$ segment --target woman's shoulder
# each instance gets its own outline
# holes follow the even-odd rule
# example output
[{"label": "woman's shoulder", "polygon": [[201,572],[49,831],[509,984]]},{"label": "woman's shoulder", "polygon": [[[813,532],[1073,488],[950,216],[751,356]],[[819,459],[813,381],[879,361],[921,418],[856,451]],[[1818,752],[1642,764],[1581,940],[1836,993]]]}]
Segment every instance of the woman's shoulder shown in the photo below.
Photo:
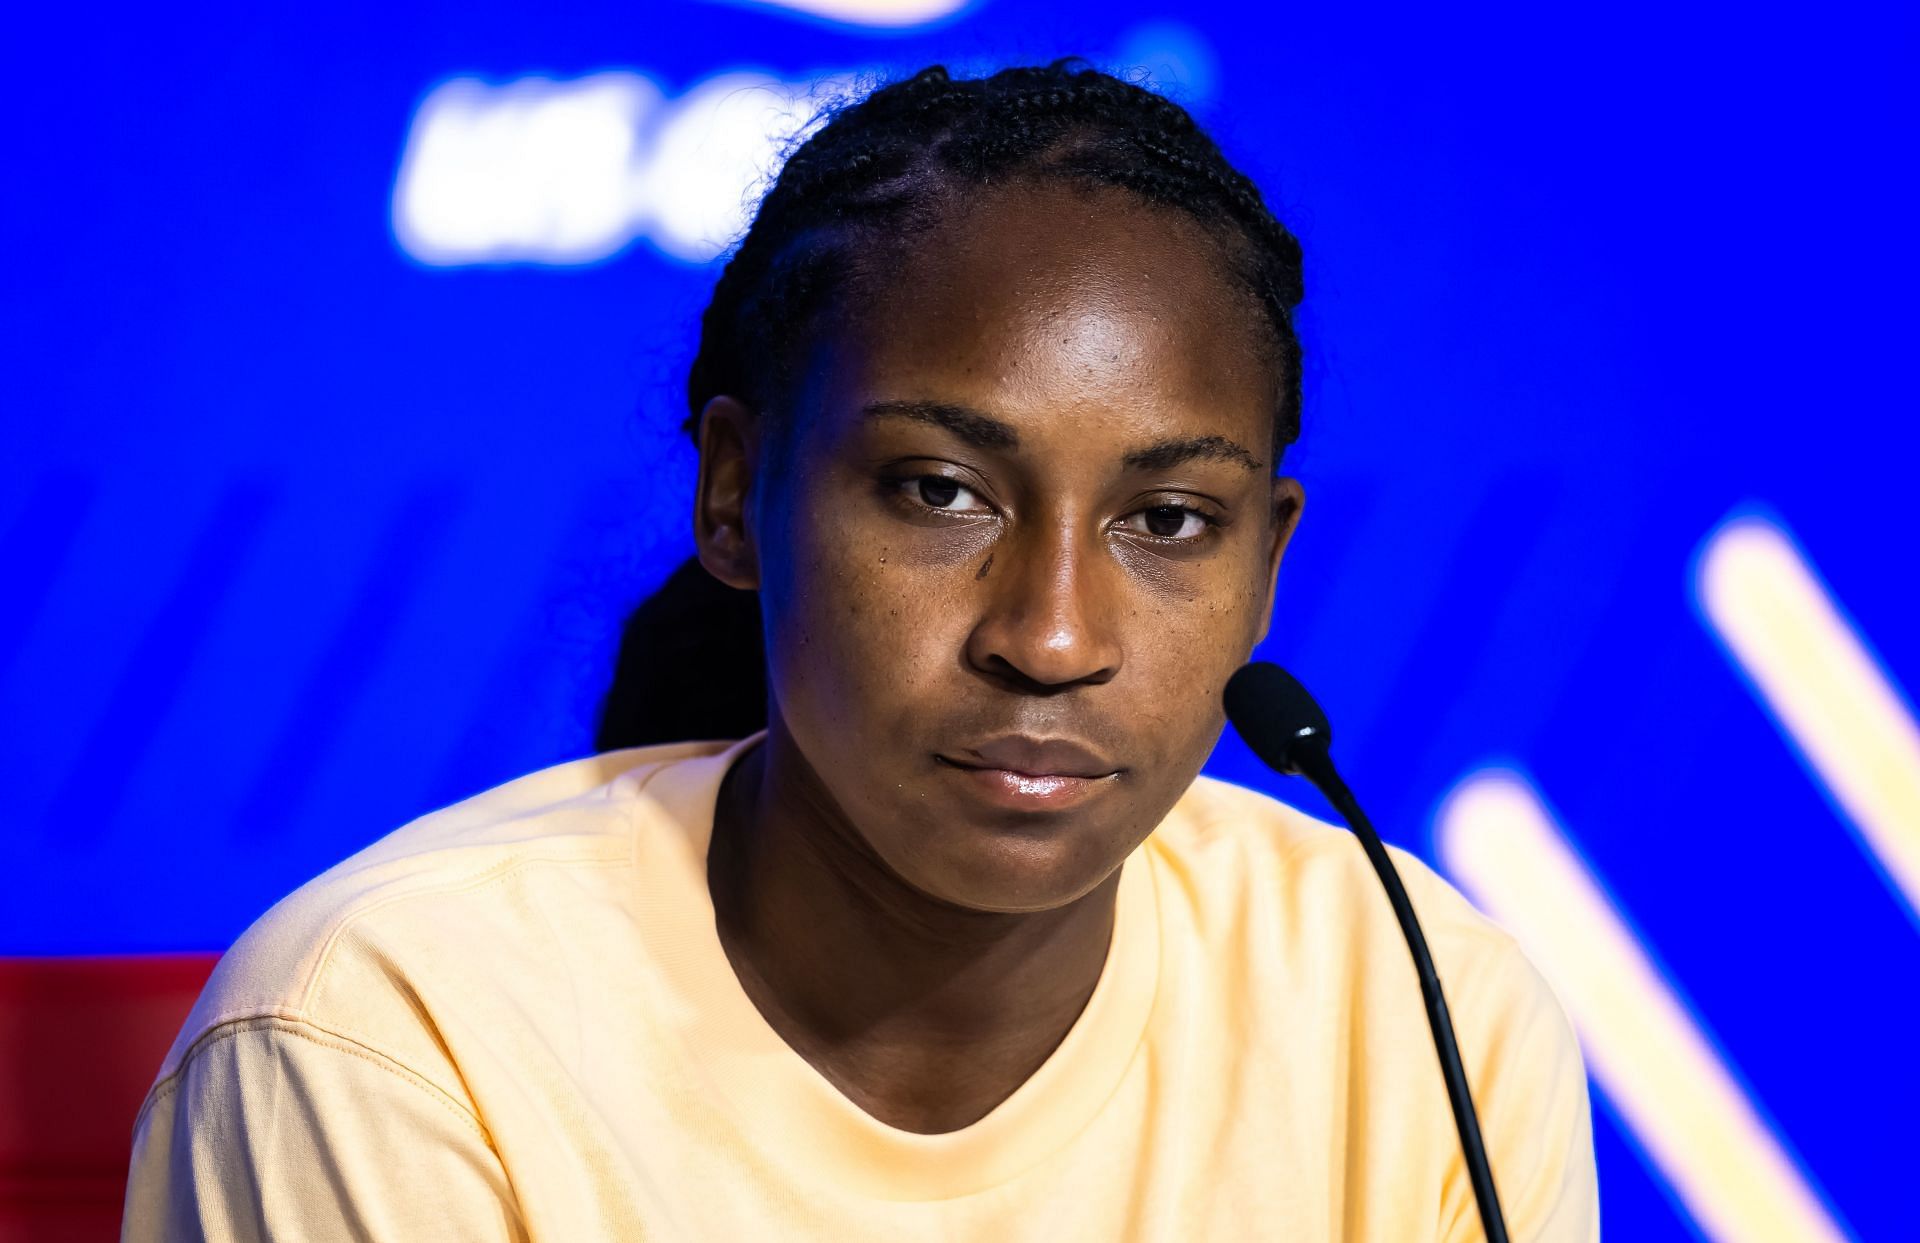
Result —
[{"label": "woman's shoulder", "polygon": [[410,822],[328,869],[272,905],[224,955],[161,1066],[159,1082],[177,1073],[198,1047],[225,1031],[260,1019],[297,1023],[403,1058],[414,1043],[429,1051],[440,1043],[431,1029],[433,996],[472,987],[486,977],[499,978],[516,958],[534,954],[553,937],[553,911],[592,908],[596,892],[612,892],[614,883],[595,875],[620,871],[632,863],[635,824],[649,803],[643,794],[653,777],[681,762],[716,755],[730,744],[702,742],[626,749],[559,764],[503,784]]},{"label": "woman's shoulder", "polygon": [[[1374,901],[1390,917],[1378,879],[1350,829],[1311,816],[1272,795],[1211,776],[1198,776],[1153,836],[1164,858],[1188,869],[1196,879],[1241,891],[1252,887],[1271,892],[1276,884],[1291,895],[1344,895],[1347,901]],[[1502,931],[1416,854],[1390,842],[1386,848],[1424,924],[1455,926],[1462,932],[1506,938]]]},{"label": "woman's shoulder", "polygon": [[[1211,912],[1196,910],[1202,926],[1219,926],[1218,912],[1262,907],[1283,910],[1297,927],[1339,927],[1348,935],[1398,942],[1400,934],[1381,885],[1352,831],[1320,820],[1265,793],[1213,777],[1199,776],[1148,843],[1158,866],[1179,877],[1178,891],[1189,906],[1212,908]],[[1438,956],[1519,955],[1511,936],[1474,907],[1460,891],[1412,851],[1388,843],[1387,851]]]}]

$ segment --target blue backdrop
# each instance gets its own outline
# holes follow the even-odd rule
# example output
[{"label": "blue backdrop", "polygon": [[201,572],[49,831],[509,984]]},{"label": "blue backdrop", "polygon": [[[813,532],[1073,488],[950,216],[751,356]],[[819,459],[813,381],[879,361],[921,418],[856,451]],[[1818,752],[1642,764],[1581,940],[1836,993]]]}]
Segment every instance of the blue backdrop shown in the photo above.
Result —
[{"label": "blue backdrop", "polygon": [[[1268,648],[1312,683],[1339,723],[1339,754],[1389,837],[1432,858],[1435,807],[1462,778],[1494,761],[1522,765],[1835,1223],[1871,1240],[1918,1237],[1910,1186],[1920,1105],[1920,949],[1912,902],[1823,787],[1691,599],[1693,558],[1730,512],[1758,511],[1792,534],[1895,688],[1920,684],[1920,563],[1912,533],[1916,461],[1915,9],[1683,12],[1664,5],[1360,12],[1348,6],[939,3],[892,27],[747,3],[463,4],[63,10],[14,30],[0,82],[9,128],[0,519],[0,954],[221,949],[279,894],[417,813],[586,749],[622,617],[686,552],[692,457],[678,436],[679,387],[726,225],[750,191],[737,73],[783,83],[1084,54],[1107,66],[1141,66],[1194,108],[1300,232],[1308,254],[1309,411],[1295,466],[1310,496]],[[1642,1240],[1708,1233],[1631,1118],[1595,1088],[1607,1233]],[[1277,789],[1229,739],[1213,770]]]}]

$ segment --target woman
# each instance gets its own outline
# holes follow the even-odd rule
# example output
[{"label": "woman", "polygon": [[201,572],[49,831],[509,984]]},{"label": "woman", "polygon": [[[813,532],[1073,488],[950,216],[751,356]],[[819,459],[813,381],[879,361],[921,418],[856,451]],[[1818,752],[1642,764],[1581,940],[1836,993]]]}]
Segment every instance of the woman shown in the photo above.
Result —
[{"label": "woman", "polygon": [[[1344,833],[1198,773],[1222,728],[1221,688],[1263,635],[1302,490],[1276,468],[1299,423],[1298,245],[1181,109],[1148,91],[1065,63],[960,82],[933,68],[842,110],[793,154],[718,283],[688,387],[700,462],[694,529],[701,567],[759,611],[766,694],[744,698],[719,690],[762,668],[750,649],[654,683],[641,727],[715,719],[743,740],[628,748],[533,775],[406,826],[276,905],[229,953],[168,1058],[138,1124],[126,1237],[446,1239],[1466,1240],[1480,1232],[1406,950],[1359,849]],[[1597,1238],[1589,1114],[1579,1054],[1561,1009],[1512,943],[1415,859],[1399,856],[1447,985],[1514,1239]]]}]

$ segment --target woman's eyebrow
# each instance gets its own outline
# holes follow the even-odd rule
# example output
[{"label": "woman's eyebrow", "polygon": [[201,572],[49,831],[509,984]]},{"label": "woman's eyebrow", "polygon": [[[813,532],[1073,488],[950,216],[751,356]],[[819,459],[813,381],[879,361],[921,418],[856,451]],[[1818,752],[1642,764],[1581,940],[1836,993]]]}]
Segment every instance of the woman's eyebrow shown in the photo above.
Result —
[{"label": "woman's eyebrow", "polygon": [[1265,464],[1247,449],[1236,442],[1220,435],[1204,435],[1193,437],[1164,440],[1127,453],[1123,459],[1123,465],[1131,469],[1148,470],[1163,470],[1197,459],[1235,461],[1256,472],[1264,470]]},{"label": "woman's eyebrow", "polygon": [[[978,410],[945,402],[916,400],[892,400],[869,403],[861,409],[866,418],[902,418],[938,426],[976,447],[991,450],[1012,450],[1018,448],[1019,435],[1011,425]],[[1122,460],[1125,468],[1141,470],[1165,470],[1192,460],[1232,460],[1255,472],[1264,470],[1264,463],[1245,447],[1219,434],[1162,440],[1127,453]]]},{"label": "woman's eyebrow", "polygon": [[904,418],[941,427],[978,448],[997,450],[1017,449],[1019,438],[1013,427],[984,413],[966,407],[931,401],[896,400],[871,403],[863,407],[862,414],[869,418]]}]

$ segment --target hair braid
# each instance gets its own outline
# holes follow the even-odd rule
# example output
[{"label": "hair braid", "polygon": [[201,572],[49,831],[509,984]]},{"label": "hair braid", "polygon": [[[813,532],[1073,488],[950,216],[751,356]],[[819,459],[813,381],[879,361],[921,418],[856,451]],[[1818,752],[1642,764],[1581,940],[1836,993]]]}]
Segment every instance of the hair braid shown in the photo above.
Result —
[{"label": "hair braid", "polygon": [[932,66],[839,109],[791,154],[722,275],[702,320],[701,344],[688,380],[689,431],[708,400],[722,392],[740,397],[764,412],[776,411],[790,391],[792,367],[822,305],[872,271],[885,270],[873,252],[894,246],[937,218],[939,208],[993,177],[1022,172],[1124,188],[1162,206],[1186,212],[1231,246],[1240,278],[1265,310],[1273,331],[1282,384],[1275,420],[1276,443],[1284,447],[1298,437],[1301,366],[1292,315],[1303,294],[1299,244],[1267,207],[1256,185],[1230,164],[1184,108],[1162,96],[1067,58],[1044,66],[1008,68],[985,78],[954,79],[943,66]]}]

